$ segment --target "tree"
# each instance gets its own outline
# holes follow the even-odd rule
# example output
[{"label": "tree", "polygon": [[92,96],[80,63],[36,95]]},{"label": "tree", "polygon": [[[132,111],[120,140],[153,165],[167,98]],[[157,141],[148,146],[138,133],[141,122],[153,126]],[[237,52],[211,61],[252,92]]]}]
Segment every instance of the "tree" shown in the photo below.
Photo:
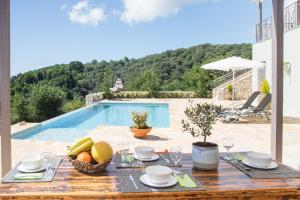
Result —
[{"label": "tree", "polygon": [[63,105],[65,97],[65,96],[64,92],[60,89],[56,87],[46,86],[36,85],[32,90],[30,97],[30,106],[34,116],[34,119],[38,121],[43,121],[57,116],[63,113]]},{"label": "tree", "polygon": [[160,86],[159,79],[157,73],[158,72],[154,69],[150,69],[145,71],[144,72],[140,78],[139,81],[140,86],[140,90],[147,91],[148,91],[150,96],[153,96],[153,92],[159,90],[159,84]]},{"label": "tree", "polygon": [[213,80],[222,74],[222,72],[213,71],[209,70],[205,70],[199,66],[196,65],[190,70],[186,72],[183,76],[183,83],[185,90],[196,91],[199,96],[202,97],[209,97],[211,96],[211,92],[213,88],[213,84],[212,80]]},{"label": "tree", "polygon": [[23,96],[18,93],[14,95],[14,98],[12,102],[12,114],[13,118],[12,123],[16,123],[22,121],[26,121],[30,120],[30,114],[28,106],[28,100]]},{"label": "tree", "polygon": [[110,88],[112,76],[112,71],[110,67],[105,67],[104,73],[103,78],[104,76],[103,83],[103,90],[105,94],[106,97],[110,98],[111,94],[110,96],[111,92],[110,94]]}]

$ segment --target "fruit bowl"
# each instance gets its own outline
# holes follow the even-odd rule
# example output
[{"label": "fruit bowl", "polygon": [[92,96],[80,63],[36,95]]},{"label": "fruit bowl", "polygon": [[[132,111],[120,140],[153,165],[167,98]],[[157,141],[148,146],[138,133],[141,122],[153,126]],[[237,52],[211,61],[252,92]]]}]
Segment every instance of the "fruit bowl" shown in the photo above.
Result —
[{"label": "fruit bowl", "polygon": [[82,161],[77,160],[76,157],[71,156],[67,156],[69,160],[72,164],[76,170],[86,174],[96,174],[105,171],[106,167],[110,164],[112,160],[111,159],[106,161],[107,162],[101,163],[99,164],[95,162],[90,163]]}]

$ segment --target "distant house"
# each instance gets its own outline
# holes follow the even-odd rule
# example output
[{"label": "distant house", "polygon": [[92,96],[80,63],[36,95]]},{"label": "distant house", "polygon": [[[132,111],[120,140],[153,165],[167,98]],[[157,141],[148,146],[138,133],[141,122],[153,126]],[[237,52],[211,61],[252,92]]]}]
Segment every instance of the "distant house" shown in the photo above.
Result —
[{"label": "distant house", "polygon": [[[285,0],[284,19],[284,68],[283,66],[284,74],[284,85],[283,106],[284,116],[300,117],[300,106],[296,106],[300,101],[300,95],[299,91],[300,85],[300,19],[300,0]],[[271,84],[272,82],[272,44],[271,37],[272,17],[266,19],[260,24],[256,25],[256,42],[253,46],[253,59],[259,61],[263,61],[266,63],[266,67],[263,69],[259,69],[253,70],[252,74],[252,90],[255,91],[260,89],[261,82],[265,79]]]}]

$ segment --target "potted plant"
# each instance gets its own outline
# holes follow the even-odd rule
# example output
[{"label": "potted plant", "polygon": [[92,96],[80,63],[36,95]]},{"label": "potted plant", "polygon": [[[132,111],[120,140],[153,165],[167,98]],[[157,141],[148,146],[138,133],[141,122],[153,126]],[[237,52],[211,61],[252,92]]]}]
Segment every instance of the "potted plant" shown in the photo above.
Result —
[{"label": "potted plant", "polygon": [[207,137],[212,134],[211,129],[221,111],[221,106],[218,106],[211,104],[206,103],[192,104],[192,101],[190,107],[187,107],[184,112],[188,120],[182,120],[182,126],[184,132],[188,132],[194,137],[204,136],[202,137],[204,138],[203,142],[196,142],[192,144],[192,157],[194,168],[198,169],[207,170],[213,170],[218,167],[219,155],[218,145],[214,143],[207,142]]},{"label": "potted plant", "polygon": [[[266,95],[270,93],[270,87],[269,83],[266,79],[264,80],[263,80],[260,88],[260,92],[261,92],[259,96],[259,101],[261,101]],[[267,106],[266,109],[270,110],[271,108],[271,104]]]},{"label": "potted plant", "polygon": [[231,100],[232,98],[233,89],[233,85],[231,84],[230,83],[227,87],[227,98],[225,99]]},{"label": "potted plant", "polygon": [[134,123],[134,124],[130,129],[131,132],[135,134],[133,135],[138,138],[143,138],[147,136],[147,134],[153,129],[150,127],[148,127],[147,122],[148,113],[146,112],[139,113],[137,112],[132,112],[132,119]]}]

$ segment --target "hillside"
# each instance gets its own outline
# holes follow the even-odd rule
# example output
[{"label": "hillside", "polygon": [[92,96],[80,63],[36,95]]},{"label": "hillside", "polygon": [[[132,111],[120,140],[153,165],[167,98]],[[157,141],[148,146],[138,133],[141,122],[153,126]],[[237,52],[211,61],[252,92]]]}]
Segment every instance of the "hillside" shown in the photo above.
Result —
[{"label": "hillside", "polygon": [[[20,111],[24,106],[28,105],[27,110],[33,109],[30,105],[33,90],[38,96],[40,91],[44,91],[43,87],[51,87],[53,93],[57,93],[61,94],[57,98],[63,98],[63,102],[59,103],[64,105],[64,111],[61,107],[61,113],[71,110],[82,105],[81,100],[89,93],[103,91],[112,86],[114,82],[117,78],[122,78],[126,90],[190,90],[197,91],[200,96],[208,96],[212,80],[222,74],[221,72],[212,72],[200,69],[200,66],[206,63],[226,57],[231,56],[240,56],[246,58],[251,58],[251,44],[246,44],[218,45],[204,44],[187,48],[182,48],[174,50],[169,50],[162,53],[150,55],[137,59],[130,59],[126,57],[123,59],[115,61],[99,61],[95,60],[84,64],[78,61],[74,61],[67,64],[59,64],[28,72],[12,77],[11,82],[11,89],[13,113],[13,122],[23,120],[24,116],[20,116]],[[37,116],[32,118],[33,121],[42,120],[57,115],[57,113],[52,115],[41,118]],[[60,91],[53,91],[56,89]],[[23,115],[28,116],[28,114]]]}]

